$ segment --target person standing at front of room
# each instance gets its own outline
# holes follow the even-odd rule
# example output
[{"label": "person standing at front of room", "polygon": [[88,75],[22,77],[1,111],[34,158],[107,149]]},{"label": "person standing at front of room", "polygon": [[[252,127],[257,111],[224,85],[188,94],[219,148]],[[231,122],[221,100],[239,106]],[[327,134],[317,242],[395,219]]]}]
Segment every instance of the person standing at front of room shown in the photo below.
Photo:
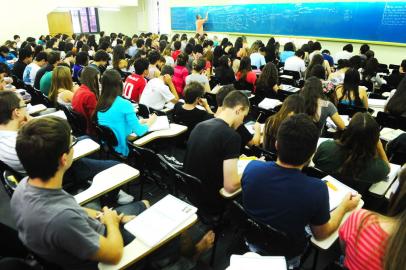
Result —
[{"label": "person standing at front of room", "polygon": [[203,35],[204,33],[204,32],[203,28],[204,22],[205,24],[208,19],[208,13],[207,11],[206,16],[204,19],[199,15],[196,16],[196,31],[199,35]]}]

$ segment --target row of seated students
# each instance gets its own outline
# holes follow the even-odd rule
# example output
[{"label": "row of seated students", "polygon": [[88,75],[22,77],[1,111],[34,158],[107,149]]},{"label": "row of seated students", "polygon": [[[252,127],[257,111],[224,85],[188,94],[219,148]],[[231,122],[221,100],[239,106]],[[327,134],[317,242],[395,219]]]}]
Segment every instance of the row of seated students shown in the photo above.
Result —
[{"label": "row of seated students", "polygon": [[[193,122],[185,159],[185,171],[197,177],[207,184],[207,198],[205,211],[214,213],[221,212],[224,203],[217,191],[222,187],[231,192],[239,188],[241,184],[236,168],[244,137],[233,131],[242,126],[243,121],[249,110],[249,102],[246,96],[237,91],[232,87],[222,87],[217,96],[218,109],[214,118],[199,124]],[[288,112],[279,121],[279,125],[274,133],[273,143],[282,163],[275,163],[271,166],[288,165],[288,169],[297,169],[289,172],[300,173],[298,169],[309,160],[316,149],[316,144],[327,117],[331,117],[340,130],[345,128],[332,102],[324,99],[321,78],[309,77],[300,96],[294,95],[285,100],[282,108],[292,100],[296,98],[297,107]],[[145,133],[146,128],[136,117],[130,102],[119,97],[123,89],[121,74],[116,70],[108,70],[103,73],[101,95],[98,86],[99,71],[92,67],[84,67],[80,75],[81,86],[74,94],[72,104],[75,109],[75,97],[81,93],[87,97],[76,100],[87,114],[89,123],[95,117],[113,129],[119,140],[125,142],[127,135],[132,132]],[[313,230],[317,238],[324,238],[337,228],[344,213],[355,207],[359,198],[347,198],[336,211],[330,214],[326,205],[326,188],[310,179],[308,188],[314,185],[318,190],[319,201],[309,199],[309,205],[303,205],[303,201],[293,199],[292,204],[297,203],[297,208],[291,207],[287,210],[296,211],[301,208],[301,222],[293,222],[290,218],[295,215],[287,215],[279,220],[270,219],[266,222],[297,237],[298,245],[297,256],[301,253],[304,235],[298,231],[297,224],[312,224]],[[342,166],[352,154],[354,138],[358,139],[361,134],[376,132],[376,125],[368,115],[360,114],[353,117],[348,128],[336,146],[342,150],[342,159],[330,164],[331,174],[340,173],[355,173],[350,170],[352,164],[342,170]],[[203,84],[189,83],[180,94],[170,78],[171,72],[166,73],[164,65],[158,78],[160,85],[164,85],[165,90],[172,93],[172,98],[166,101],[177,102],[175,92],[184,96],[187,104],[175,106],[187,110],[195,111],[195,105],[199,102],[207,109],[208,119],[211,113],[201,97],[205,90]],[[363,145],[364,156],[352,158],[353,163],[365,165],[362,160],[369,160],[380,162],[379,173],[385,174],[387,167],[387,159],[379,142],[379,135],[373,137]],[[141,58],[134,61],[134,69],[138,75],[146,73],[146,66]],[[279,207],[275,212],[279,214],[286,210],[284,202],[276,201],[270,206]],[[247,211],[253,213],[261,206],[255,205],[252,209],[248,207],[249,202],[244,202]],[[121,142],[116,150],[120,151],[125,155],[127,150]],[[280,130],[284,123],[288,123],[285,136]],[[305,206],[319,212],[320,216],[311,211],[302,211]],[[259,126],[256,124],[256,131],[251,140],[257,137]],[[328,152],[329,148],[334,149],[333,145],[326,145],[324,152]],[[152,78],[146,85],[140,97],[147,90]],[[299,161],[291,161],[292,152]],[[283,155],[283,145],[285,145],[287,157]],[[297,265],[297,258],[290,263]],[[369,126],[357,124],[369,122]],[[146,122],[152,123],[154,116]],[[301,153],[303,157],[296,157],[297,153]],[[358,179],[361,173],[357,175],[351,175]],[[152,92],[159,88],[151,87]],[[291,142],[300,142],[299,146]],[[243,175],[243,193],[245,195]],[[303,112],[310,116],[305,118]],[[253,177],[257,176],[255,168]],[[268,63],[269,68],[274,64]],[[290,142],[283,144],[283,140]],[[207,161],[203,165],[201,160]],[[301,198],[297,194],[294,198]],[[89,108],[88,103],[94,106]],[[269,128],[274,128],[273,123]]]}]

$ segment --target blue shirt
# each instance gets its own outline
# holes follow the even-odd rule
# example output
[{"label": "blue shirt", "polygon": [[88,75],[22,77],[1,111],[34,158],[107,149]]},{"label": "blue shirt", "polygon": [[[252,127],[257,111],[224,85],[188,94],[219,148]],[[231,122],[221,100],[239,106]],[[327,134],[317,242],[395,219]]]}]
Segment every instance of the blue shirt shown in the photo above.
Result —
[{"label": "blue shirt", "polygon": [[322,225],[328,222],[330,218],[329,199],[328,190],[326,184],[319,179],[307,176],[297,169],[290,169],[282,167],[273,162],[251,161],[244,171],[242,178],[242,185],[243,205],[248,214],[255,219],[286,233],[292,238],[293,254],[298,255],[302,253],[306,245],[305,230],[305,226],[309,224],[314,225]]},{"label": "blue shirt", "polygon": [[73,73],[72,77],[74,81],[78,81],[78,80],[80,76],[80,72],[82,71],[83,67],[84,66],[78,65],[75,64],[73,67]]},{"label": "blue shirt", "polygon": [[250,55],[251,63],[251,65],[255,66],[259,69],[262,66],[266,64],[265,57],[259,53],[258,52]]},{"label": "blue shirt", "polygon": [[329,62],[330,67],[333,67],[334,65],[334,61],[333,57],[327,54],[322,54],[323,58]]},{"label": "blue shirt", "polygon": [[115,100],[112,105],[107,111],[103,112],[97,112],[98,124],[109,127],[114,133],[119,144],[115,147],[115,151],[125,156],[128,156],[129,150],[127,144],[127,136],[134,132],[137,136],[141,136],[145,134],[148,130],[148,126],[140,123],[135,113],[132,105],[129,101],[122,98],[123,97],[118,96]]},{"label": "blue shirt", "polygon": [[285,63],[286,59],[294,55],[296,53],[292,51],[284,51],[280,53],[280,61],[281,63]]}]

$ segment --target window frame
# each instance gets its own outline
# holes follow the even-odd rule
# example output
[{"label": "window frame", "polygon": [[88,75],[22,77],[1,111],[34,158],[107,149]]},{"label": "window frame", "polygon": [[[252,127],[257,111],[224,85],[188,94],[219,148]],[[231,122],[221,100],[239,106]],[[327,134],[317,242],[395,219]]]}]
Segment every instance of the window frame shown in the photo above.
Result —
[{"label": "window frame", "polygon": [[[73,23],[73,19],[75,15],[77,16],[79,20],[80,32],[78,33],[74,32],[77,34],[83,33],[86,34],[95,34],[100,33],[100,28],[99,17],[98,8],[94,7],[85,7],[87,8],[83,8],[72,10],[71,10],[70,14],[71,12],[72,25]],[[93,32],[91,27],[90,16],[90,8],[94,8],[95,14],[94,14],[96,21],[96,31]],[[85,32],[84,33],[82,24],[83,24],[82,20],[81,9],[85,9],[86,10],[87,26],[89,30],[88,32]]]}]

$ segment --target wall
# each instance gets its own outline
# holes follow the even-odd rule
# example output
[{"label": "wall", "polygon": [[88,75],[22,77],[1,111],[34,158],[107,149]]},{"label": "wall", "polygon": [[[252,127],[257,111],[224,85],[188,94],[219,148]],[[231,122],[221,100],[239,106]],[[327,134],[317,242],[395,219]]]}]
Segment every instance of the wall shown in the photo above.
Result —
[{"label": "wall", "polygon": [[[170,7],[175,6],[193,6],[216,5],[222,5],[241,4],[241,1],[233,0],[202,0],[198,1],[182,0],[162,0],[159,2],[167,2],[163,5],[161,5],[160,18],[160,24],[165,26],[162,32],[167,33],[171,33],[170,24],[171,26]],[[400,64],[401,60],[406,58],[406,47],[375,45],[371,45],[371,48],[380,62],[388,64]],[[332,54],[342,50],[342,48],[346,43],[342,42],[326,41],[321,41],[323,48],[330,50]],[[313,0],[290,1],[278,0],[246,0],[243,4],[264,3],[291,2],[316,2]],[[298,45],[305,43],[308,39],[299,39],[292,37],[287,37],[283,38],[275,38],[282,44],[288,41],[293,41]],[[266,42],[269,37],[259,36],[247,36],[249,42],[251,43],[256,40],[260,39]],[[216,35],[219,37],[226,36],[233,40],[237,37],[236,35],[215,33],[208,33],[210,37]],[[354,2],[354,0],[340,0],[327,0],[330,2]],[[361,44],[353,43],[354,47],[354,52],[358,52]],[[371,2],[367,0],[358,0],[358,2]]]}]

